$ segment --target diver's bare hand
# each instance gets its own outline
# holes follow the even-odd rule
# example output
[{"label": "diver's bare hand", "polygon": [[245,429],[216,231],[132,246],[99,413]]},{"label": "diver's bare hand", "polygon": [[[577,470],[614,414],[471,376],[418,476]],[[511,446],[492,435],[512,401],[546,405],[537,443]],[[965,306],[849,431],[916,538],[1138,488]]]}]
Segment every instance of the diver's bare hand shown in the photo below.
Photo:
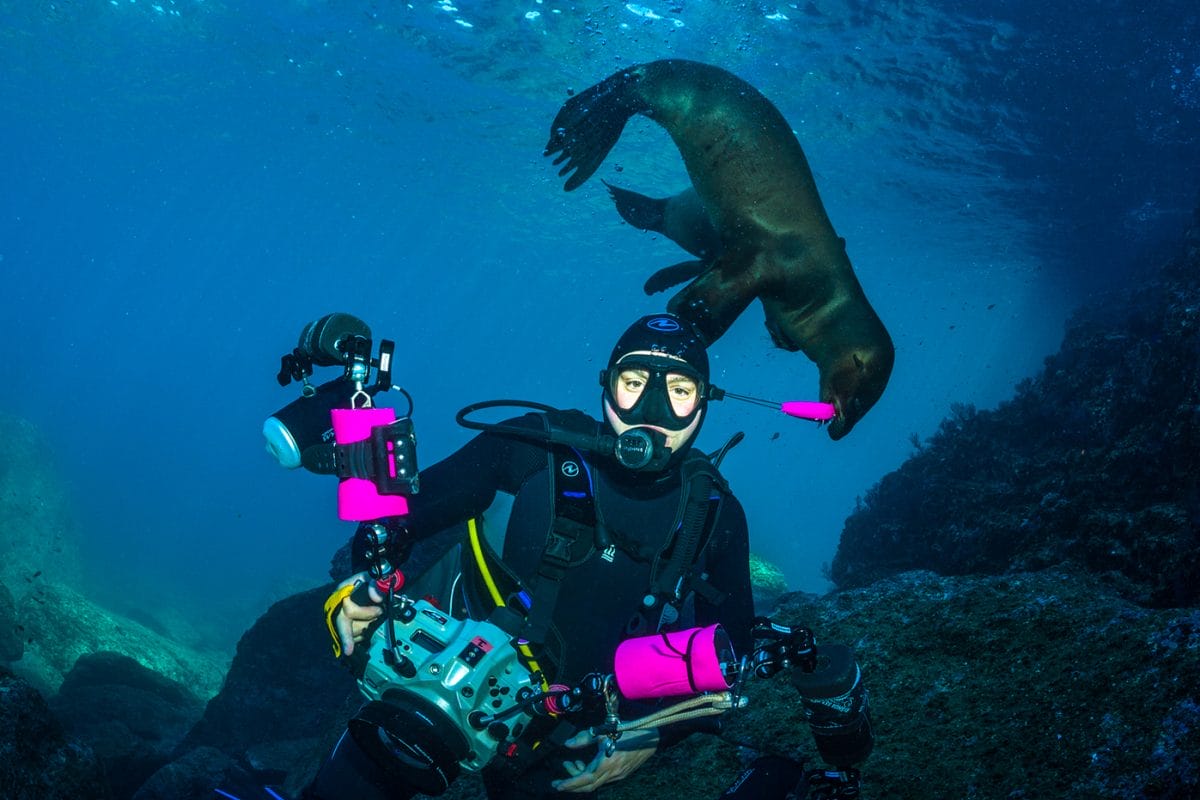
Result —
[{"label": "diver's bare hand", "polygon": [[571,777],[552,784],[555,789],[562,792],[591,792],[606,784],[624,779],[634,772],[656,752],[658,740],[657,731],[640,731],[627,734],[617,741],[617,749],[610,755],[606,755],[607,736],[593,736],[589,731],[584,731],[566,742],[567,747],[580,748],[595,744],[599,750],[588,765],[581,761],[564,762],[563,766]]},{"label": "diver's bare hand", "polygon": [[[352,655],[355,643],[365,639],[367,629],[383,612],[381,605],[383,598],[374,586],[369,586],[366,591],[372,604],[359,604],[353,599],[357,596],[361,600],[362,591],[357,591],[344,598],[334,621],[344,656]],[[367,582],[366,573],[354,576],[350,581],[357,587]]]}]

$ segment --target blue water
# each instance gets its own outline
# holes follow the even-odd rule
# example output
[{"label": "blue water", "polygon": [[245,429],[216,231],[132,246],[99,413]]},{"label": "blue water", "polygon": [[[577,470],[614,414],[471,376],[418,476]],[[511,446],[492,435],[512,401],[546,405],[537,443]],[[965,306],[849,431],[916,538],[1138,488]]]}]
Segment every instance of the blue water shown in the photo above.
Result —
[{"label": "blue water", "polygon": [[[334,487],[327,479],[279,469],[262,450],[261,420],[295,396],[273,377],[304,323],[331,310],[350,311],[399,344],[396,379],[416,397],[421,459],[429,464],[468,439],[452,416],[466,402],[509,396],[598,411],[596,376],[616,335],[635,317],[663,306],[639,290],[646,275],[684,257],[671,243],[621,225],[597,179],[568,195],[541,153],[553,116],[570,89],[583,89],[624,65],[667,56],[704,60],[737,72],[774,100],[794,127],[866,291],[897,342],[897,368],[883,400],[846,440],[834,443],[815,427],[733,402],[713,408],[702,441],[711,450],[737,429],[748,434],[725,468],[750,517],[754,550],[782,565],[793,588],[822,592],[843,519],[874,481],[899,464],[956,402],[994,407],[1057,346],[1069,311],[1098,291],[1127,282],[1137,256],[1160,252],[1179,234],[1200,188],[1200,15],[1193,2],[828,2],[780,3],[354,2],[0,1],[0,340],[5,341],[0,408],[43,426],[69,493],[87,568],[76,580],[95,597],[116,603],[143,597],[239,628],[273,599],[323,580],[329,555],[352,531],[334,516]],[[814,398],[817,372],[802,355],[772,350],[755,305],[713,349],[714,381],[728,390],[782,400]],[[648,194],[673,194],[687,182],[676,151],[661,129],[636,119],[597,176]]]}]

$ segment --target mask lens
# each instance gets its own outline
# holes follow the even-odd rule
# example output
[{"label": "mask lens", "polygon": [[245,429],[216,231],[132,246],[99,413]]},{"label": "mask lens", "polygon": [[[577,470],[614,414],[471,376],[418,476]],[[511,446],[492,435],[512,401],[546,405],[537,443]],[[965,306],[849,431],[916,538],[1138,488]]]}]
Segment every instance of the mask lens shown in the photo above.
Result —
[{"label": "mask lens", "polygon": [[694,377],[678,372],[670,372],[665,375],[664,379],[669,408],[677,419],[681,420],[690,419],[699,402],[700,396],[700,385]]},{"label": "mask lens", "polygon": [[611,369],[608,384],[609,391],[616,403],[617,407],[623,410],[631,410],[644,393],[652,374],[646,369],[633,366],[620,366]]}]

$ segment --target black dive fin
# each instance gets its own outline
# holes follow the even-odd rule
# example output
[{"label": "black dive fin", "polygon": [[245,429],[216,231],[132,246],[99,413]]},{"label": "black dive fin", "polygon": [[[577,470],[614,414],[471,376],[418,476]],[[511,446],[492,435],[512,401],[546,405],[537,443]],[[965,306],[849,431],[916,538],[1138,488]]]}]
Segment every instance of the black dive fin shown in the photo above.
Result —
[{"label": "black dive fin", "polygon": [[567,161],[558,174],[562,177],[573,171],[563,187],[567,191],[572,191],[593,175],[617,141],[630,117],[643,109],[634,85],[638,78],[634,70],[623,70],[571,98],[561,107],[552,124],[550,136],[544,152],[545,157],[559,153],[553,162],[555,166]]},{"label": "black dive fin", "polygon": [[605,181],[602,181],[608,190],[621,217],[631,225],[642,230],[662,233],[664,228],[667,199],[657,199],[615,186]]},{"label": "black dive fin", "polygon": [[238,787],[226,786],[226,788],[217,788],[213,790],[213,800],[289,800],[285,796],[269,786],[256,786],[249,789]]},{"label": "black dive fin", "polygon": [[680,263],[660,270],[654,273],[644,284],[644,290],[647,295],[651,295],[698,277],[711,265],[707,262],[696,260]]}]

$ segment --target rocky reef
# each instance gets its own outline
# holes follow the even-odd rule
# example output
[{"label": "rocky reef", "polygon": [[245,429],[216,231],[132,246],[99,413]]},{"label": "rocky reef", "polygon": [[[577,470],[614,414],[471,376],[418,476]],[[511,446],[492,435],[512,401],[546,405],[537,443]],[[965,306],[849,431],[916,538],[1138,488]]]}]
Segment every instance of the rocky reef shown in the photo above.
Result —
[{"label": "rocky reef", "polygon": [[129,797],[157,770],[171,760],[174,746],[192,727],[204,711],[204,702],[184,684],[161,675],[124,654],[103,651],[80,655],[49,704],[51,712],[61,722],[65,734],[77,741],[86,743],[104,765],[108,786],[115,797]]},{"label": "rocky reef", "polygon": [[130,656],[148,670],[189,687],[204,701],[220,689],[228,664],[221,654],[199,651],[178,643],[161,632],[97,605],[71,587],[47,582],[27,594],[17,606],[17,617],[26,637],[25,654],[13,669],[49,697],[53,695],[83,655],[99,652],[121,653]]},{"label": "rocky reef", "polygon": [[[822,639],[853,645],[871,694],[876,748],[863,767],[864,797],[929,798],[1182,798],[1200,796],[1200,709],[1195,692],[1200,683],[1200,610],[1148,609],[1126,600],[1098,577],[1080,572],[1051,570],[998,576],[939,576],[929,572],[906,572],[861,588],[819,597],[790,594],[779,608],[779,619],[803,622],[821,633]],[[752,684],[750,708],[730,718],[723,738],[765,752],[812,752],[812,747],[795,695],[785,680]],[[693,796],[715,798],[717,780]]]},{"label": "rocky reef", "polygon": [[15,676],[9,669],[0,664],[0,795],[8,800],[108,800],[112,797],[101,761],[90,747],[76,739],[68,738],[42,696],[26,681]]},{"label": "rocky reef", "polygon": [[1072,565],[1101,576],[1124,596],[1151,607],[1189,607],[1200,601],[1200,351],[1200,221],[1196,219],[1179,254],[1159,269],[1143,271],[1131,285],[1075,313],[1060,351],[1047,359],[1041,374],[1020,384],[1013,399],[992,411],[958,405],[927,442],[917,442],[913,457],[873,487],[846,522],[831,571],[838,587],[858,587],[907,570],[922,569],[945,575],[998,574]]},{"label": "rocky reef", "polygon": [[768,613],[782,595],[787,592],[787,584],[783,572],[779,567],[754,553],[750,553],[750,560],[751,578],[754,604],[759,613]]},{"label": "rocky reef", "polygon": [[[758,565],[757,601],[782,622],[812,627],[820,643],[841,642],[854,647],[870,693],[876,748],[862,768],[864,798],[1087,798],[1182,800],[1200,795],[1200,439],[1200,214],[1180,253],[1166,265],[1144,272],[1132,287],[1077,312],[1059,352],[997,410],[958,407],[907,462],[872,488],[846,524],[832,571],[840,589],[825,596],[783,594],[768,565]],[[44,528],[33,542],[9,535],[17,557],[0,571],[0,797],[120,800],[209,800],[215,787],[277,786],[292,796],[310,780],[360,700],[352,677],[333,660],[320,609],[326,586],[275,603],[241,639],[231,666],[94,605],[38,571],[51,554],[69,561],[68,520],[40,513],[45,498],[62,495],[47,474],[25,475],[11,445],[0,457],[1,512]],[[783,677],[748,684],[749,706],[726,715],[720,736],[693,736],[602,793],[606,800],[718,798],[750,758],[766,753],[817,760],[796,692]],[[466,776],[444,796],[453,800],[485,797],[479,780]]]}]

